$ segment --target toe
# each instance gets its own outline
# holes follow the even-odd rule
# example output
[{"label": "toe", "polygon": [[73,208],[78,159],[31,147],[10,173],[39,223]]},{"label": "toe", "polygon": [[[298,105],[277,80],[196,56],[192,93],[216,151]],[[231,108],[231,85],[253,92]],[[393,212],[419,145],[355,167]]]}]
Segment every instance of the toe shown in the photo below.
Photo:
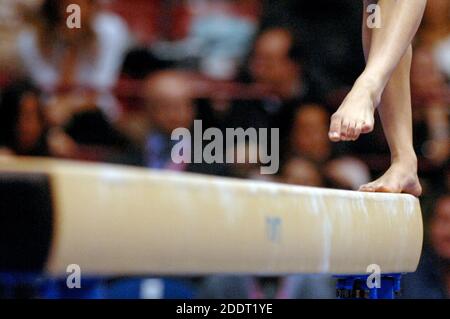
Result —
[{"label": "toe", "polygon": [[372,132],[374,128],[374,123],[371,119],[371,121],[364,121],[361,128],[361,132],[364,134],[366,134]]},{"label": "toe", "polygon": [[341,133],[342,120],[341,116],[335,113],[331,118],[331,122],[330,126],[329,137],[331,141],[336,142],[340,141]]},{"label": "toe", "polygon": [[352,141],[355,140],[356,134],[356,128],[357,124],[356,121],[350,121],[350,123],[347,132],[347,138]]},{"label": "toe", "polygon": [[341,138],[342,140],[347,141],[349,140],[348,135],[350,124],[349,120],[345,119],[343,121],[342,119],[341,134]]},{"label": "toe", "polygon": [[361,122],[357,124],[355,128],[354,140],[356,140],[360,137],[362,130],[362,126],[363,126]]}]

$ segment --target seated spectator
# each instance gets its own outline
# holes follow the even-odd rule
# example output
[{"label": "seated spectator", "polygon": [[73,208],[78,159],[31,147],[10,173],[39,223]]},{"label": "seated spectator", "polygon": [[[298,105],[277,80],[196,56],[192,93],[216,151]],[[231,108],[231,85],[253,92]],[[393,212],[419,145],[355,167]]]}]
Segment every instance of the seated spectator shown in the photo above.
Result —
[{"label": "seated spectator", "polygon": [[249,69],[251,78],[257,83],[263,84],[271,88],[279,99],[289,99],[301,94],[303,81],[301,70],[301,61],[296,59],[301,57],[295,54],[301,54],[295,41],[294,36],[288,29],[280,28],[272,28],[274,29],[263,30],[256,39],[252,53],[249,62]]},{"label": "seated spectator", "polygon": [[[114,97],[110,92],[116,82],[128,41],[127,28],[123,21],[117,16],[99,11],[97,0],[44,0],[37,14],[25,13],[26,18],[30,23],[31,28],[21,33],[18,39],[19,52],[27,74],[42,91],[49,95],[64,95],[68,104],[77,108],[87,105],[99,105],[111,119],[116,119],[119,115],[119,109]],[[67,7],[72,4],[79,5],[82,14],[81,18],[82,28],[69,28],[65,22],[69,15],[66,11]]]},{"label": "seated spectator", "polygon": [[72,139],[62,132],[58,130],[49,131],[39,99],[39,93],[37,89],[27,82],[17,82],[11,84],[3,90],[0,100],[0,148],[3,148],[3,154],[11,154],[33,156],[51,156],[70,157],[76,150],[76,146]]},{"label": "seated spectator", "polygon": [[[146,81],[145,88],[145,93],[149,118],[150,130],[147,136],[145,145],[146,153],[145,163],[147,167],[161,169],[185,170],[187,168],[184,164],[177,165],[173,163],[171,156],[172,147],[178,142],[171,140],[171,135],[174,130],[178,128],[191,128],[193,124],[195,116],[195,106],[192,99],[188,79],[186,75],[172,71],[168,71],[155,74]],[[190,144],[184,147],[189,148]]]},{"label": "seated spectator", "polygon": [[287,135],[293,123],[292,121],[295,108],[302,103],[320,100],[315,91],[314,84],[310,81],[307,75],[304,71],[303,58],[304,52],[294,33],[288,29],[284,28],[272,28],[262,31],[256,41],[250,58],[249,65],[250,76],[254,82],[268,87],[273,93],[277,100],[268,100],[264,101],[264,107],[271,117],[272,121],[271,126],[280,128],[280,134],[282,137]]},{"label": "seated spectator", "polygon": [[[135,150],[129,151],[124,157],[112,159],[113,161],[128,164],[148,167],[155,169],[166,169],[178,171],[192,171],[202,173],[223,175],[223,166],[213,164],[175,163],[171,156],[172,148],[181,141],[171,139],[172,132],[178,128],[184,128],[191,129],[197,114],[190,84],[190,79],[187,73],[171,70],[173,71],[163,71],[155,73],[148,78],[143,86],[146,103],[146,116],[147,126],[145,135]],[[183,141],[184,150],[188,151],[192,145],[191,141]]]},{"label": "seated spectator", "polygon": [[367,166],[363,162],[356,158],[349,156],[341,156],[342,150],[338,150],[336,145],[332,144],[327,137],[328,131],[329,116],[327,111],[322,106],[313,104],[307,104],[299,107],[294,116],[294,125],[291,134],[291,141],[290,156],[299,156],[307,159],[320,166],[323,174],[331,186],[346,189],[358,189],[360,185],[364,184],[370,180],[370,174]]}]

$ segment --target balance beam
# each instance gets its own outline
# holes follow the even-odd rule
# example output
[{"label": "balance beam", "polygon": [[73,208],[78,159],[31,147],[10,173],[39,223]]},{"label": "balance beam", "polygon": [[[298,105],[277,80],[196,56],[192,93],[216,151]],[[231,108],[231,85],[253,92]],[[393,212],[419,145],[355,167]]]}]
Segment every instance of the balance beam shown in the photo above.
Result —
[{"label": "balance beam", "polygon": [[43,159],[15,158],[0,161],[0,226],[3,234],[0,241],[0,271],[30,270],[29,267],[40,268],[52,275],[63,275],[70,264],[78,264],[83,274],[102,275],[198,275],[224,273],[268,274],[273,275],[300,273],[366,274],[368,265],[377,264],[383,273],[402,273],[415,271],[421,254],[423,231],[419,201],[414,196],[395,194],[367,193],[295,186],[272,183],[230,179],[118,166]]}]

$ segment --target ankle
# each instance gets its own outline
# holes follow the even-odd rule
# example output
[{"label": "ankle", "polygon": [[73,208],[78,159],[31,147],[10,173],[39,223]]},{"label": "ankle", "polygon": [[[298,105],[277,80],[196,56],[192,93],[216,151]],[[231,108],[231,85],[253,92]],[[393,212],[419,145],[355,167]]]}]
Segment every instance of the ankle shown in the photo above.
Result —
[{"label": "ankle", "polygon": [[[369,92],[372,99],[372,100],[377,102],[378,104],[381,99],[381,97],[384,87],[382,81],[379,77],[364,72],[357,80],[355,84],[355,86],[360,87]],[[375,108],[378,105],[374,105]]]},{"label": "ankle", "polygon": [[416,154],[414,152],[410,153],[403,152],[403,153],[397,155],[393,154],[391,157],[391,164],[394,165],[401,165],[411,170],[414,170],[414,172],[417,172],[418,162]]}]

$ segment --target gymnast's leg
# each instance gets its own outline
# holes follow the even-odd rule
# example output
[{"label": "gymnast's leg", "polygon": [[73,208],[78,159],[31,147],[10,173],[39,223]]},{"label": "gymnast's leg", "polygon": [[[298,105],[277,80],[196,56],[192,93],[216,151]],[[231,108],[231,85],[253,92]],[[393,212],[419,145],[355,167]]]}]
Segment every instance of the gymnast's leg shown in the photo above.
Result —
[{"label": "gymnast's leg", "polygon": [[392,164],[386,174],[376,181],[361,187],[362,191],[399,192],[409,193],[418,196],[422,192],[417,176],[417,159],[413,149],[410,86],[410,70],[412,54],[411,42],[419,26],[427,0],[364,0],[365,7],[372,3],[379,3],[383,22],[381,28],[368,29],[365,18],[363,24],[363,40],[367,63],[366,68],[337,112],[333,115],[330,130],[330,137],[333,141],[357,139],[361,133],[367,133],[373,130],[375,108],[382,102],[378,109],[387,140],[391,151]]},{"label": "gymnast's leg", "polygon": [[[371,3],[378,3],[380,9],[382,24],[380,28],[370,29],[371,36],[366,68],[358,79],[338,110],[332,117],[329,135],[331,140],[336,142],[341,140],[348,141],[357,139],[361,133],[367,133],[373,130],[375,109],[380,102],[385,87],[399,64],[401,59],[405,55],[418,28],[426,6],[426,0],[364,0],[365,7]],[[366,29],[366,18],[363,23]]]},{"label": "gymnast's leg", "polygon": [[[362,186],[360,190],[368,191],[404,192],[419,196],[422,190],[417,175],[417,159],[412,146],[411,94],[410,93],[410,72],[412,56],[412,49],[410,45],[394,71],[384,91],[378,110],[391,152],[392,164],[388,171],[379,179],[371,183]],[[371,48],[375,41],[383,41],[363,23],[363,37],[364,51],[367,59]],[[369,1],[365,1],[367,6]]]}]

